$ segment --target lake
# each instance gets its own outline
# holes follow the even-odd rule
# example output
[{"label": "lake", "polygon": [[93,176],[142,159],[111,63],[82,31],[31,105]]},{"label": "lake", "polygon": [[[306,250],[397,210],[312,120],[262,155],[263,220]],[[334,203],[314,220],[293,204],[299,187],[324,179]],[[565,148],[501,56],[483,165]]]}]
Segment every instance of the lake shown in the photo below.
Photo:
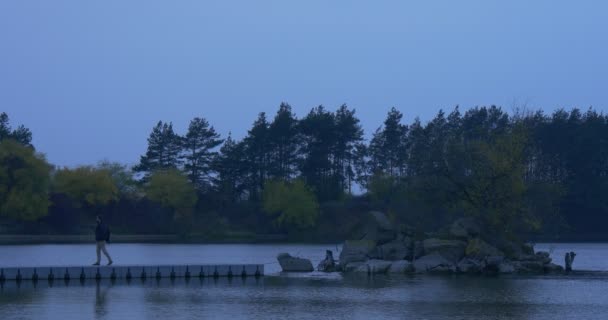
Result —
[{"label": "lake", "polygon": [[[465,276],[374,276],[343,277],[338,274],[281,274],[275,258],[278,253],[285,252],[312,259],[315,265],[322,259],[326,249],[337,251],[337,245],[249,245],[110,244],[108,248],[116,264],[265,263],[266,276],[262,278],[206,279],[146,281],[85,283],[56,281],[52,285],[42,280],[35,286],[27,280],[19,286],[14,282],[6,282],[0,290],[0,319],[265,319],[531,319],[608,319],[608,244],[537,244],[535,249],[550,251],[555,262],[563,265],[563,256],[566,251],[574,251],[578,253],[574,265],[575,269],[605,271],[565,276],[505,276],[499,277]],[[94,245],[44,245],[0,246],[0,266],[76,265],[93,263],[95,259]]]}]

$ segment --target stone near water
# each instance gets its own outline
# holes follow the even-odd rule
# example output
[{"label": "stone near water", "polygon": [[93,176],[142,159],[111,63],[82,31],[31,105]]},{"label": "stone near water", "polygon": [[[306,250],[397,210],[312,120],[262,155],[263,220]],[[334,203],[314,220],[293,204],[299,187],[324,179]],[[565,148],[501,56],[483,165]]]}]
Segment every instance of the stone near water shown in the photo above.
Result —
[{"label": "stone near water", "polygon": [[445,258],[452,262],[456,262],[460,260],[465,254],[466,243],[464,241],[456,240],[444,240],[435,238],[431,238],[423,241],[423,245],[425,254],[427,255],[431,253],[437,253],[441,255]]},{"label": "stone near water", "polygon": [[417,259],[413,262],[413,266],[416,273],[420,273],[434,271],[440,271],[456,269],[450,261],[440,254],[436,252],[430,254]]},{"label": "stone near water", "polygon": [[459,238],[465,238],[479,236],[481,229],[479,225],[474,218],[460,218],[455,221],[450,227],[450,235]]},{"label": "stone near water", "polygon": [[504,256],[504,253],[498,249],[490,245],[486,242],[479,238],[475,238],[468,241],[465,251],[466,257],[474,259],[482,260],[489,256]]},{"label": "stone near water", "polygon": [[375,248],[377,244],[373,241],[367,240],[347,240],[344,244],[340,253],[339,260],[340,264],[344,266],[352,262],[362,262],[368,260],[370,257],[370,255]]},{"label": "stone near water", "polygon": [[392,262],[388,270],[388,273],[397,274],[403,274],[413,272],[414,270],[413,264],[408,261],[402,260],[400,261],[396,261]]},{"label": "stone near water", "polygon": [[314,271],[313,265],[309,259],[300,258],[298,257],[294,257],[287,253],[281,253],[276,257],[281,267],[283,272],[310,272]]},{"label": "stone near water", "polygon": [[386,274],[392,263],[389,261],[372,259],[358,266],[354,271],[358,273],[377,274]]}]

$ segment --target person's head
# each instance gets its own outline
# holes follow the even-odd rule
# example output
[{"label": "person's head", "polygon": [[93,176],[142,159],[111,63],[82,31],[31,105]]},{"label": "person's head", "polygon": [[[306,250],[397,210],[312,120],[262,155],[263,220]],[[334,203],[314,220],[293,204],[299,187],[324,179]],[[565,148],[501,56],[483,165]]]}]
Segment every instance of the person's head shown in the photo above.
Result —
[{"label": "person's head", "polygon": [[102,217],[99,215],[97,215],[96,218],[96,222],[99,224],[103,223],[102,222]]}]

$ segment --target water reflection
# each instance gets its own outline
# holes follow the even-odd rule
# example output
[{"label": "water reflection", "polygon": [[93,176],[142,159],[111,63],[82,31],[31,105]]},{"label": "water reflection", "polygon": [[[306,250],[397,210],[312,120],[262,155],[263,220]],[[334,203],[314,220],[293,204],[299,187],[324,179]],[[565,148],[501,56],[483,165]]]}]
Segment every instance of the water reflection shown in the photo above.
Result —
[{"label": "water reflection", "polygon": [[96,291],[94,309],[94,314],[96,319],[104,318],[107,314],[107,306],[108,304],[107,295],[110,290],[111,285],[109,286],[105,286],[99,281],[97,281],[95,287]]}]

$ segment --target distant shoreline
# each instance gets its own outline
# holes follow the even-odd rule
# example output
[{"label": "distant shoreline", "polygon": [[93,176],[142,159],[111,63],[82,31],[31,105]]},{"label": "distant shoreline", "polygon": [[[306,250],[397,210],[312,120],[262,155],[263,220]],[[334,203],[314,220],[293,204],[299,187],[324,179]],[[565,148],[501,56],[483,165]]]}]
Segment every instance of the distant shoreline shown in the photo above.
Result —
[{"label": "distant shoreline", "polygon": [[[232,237],[214,238],[195,235],[186,236],[174,235],[143,235],[123,234],[111,235],[111,243],[212,243],[266,243],[289,242],[284,235],[264,235],[252,237]],[[95,243],[94,235],[0,235],[0,245],[55,244],[76,244]]]},{"label": "distant shoreline", "polygon": [[[334,244],[338,242],[334,241],[316,241],[310,240],[306,241],[289,239],[287,235],[260,235],[240,236],[208,237],[200,235],[189,235],[185,236],[165,234],[139,235],[135,234],[117,234],[111,236],[111,243],[139,243],[162,244],[259,244],[286,243],[303,243]],[[18,245],[49,244],[87,244],[94,243],[94,235],[50,235],[46,234],[42,235],[0,234],[0,245]],[[560,239],[553,239],[545,237],[533,238],[529,241],[536,243],[607,243],[608,239],[602,238],[591,237],[583,239],[579,237],[571,237]]]}]

